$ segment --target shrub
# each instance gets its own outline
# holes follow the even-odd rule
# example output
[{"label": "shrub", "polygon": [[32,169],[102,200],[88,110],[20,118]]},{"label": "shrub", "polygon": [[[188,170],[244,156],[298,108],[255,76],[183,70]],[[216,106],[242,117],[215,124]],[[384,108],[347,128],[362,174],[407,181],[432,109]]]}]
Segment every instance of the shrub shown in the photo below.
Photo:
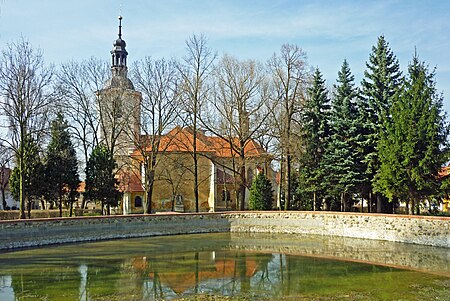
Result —
[{"label": "shrub", "polygon": [[273,193],[272,186],[270,182],[264,174],[260,173],[256,177],[253,182],[250,190],[249,203],[250,210],[271,210],[273,202]]}]

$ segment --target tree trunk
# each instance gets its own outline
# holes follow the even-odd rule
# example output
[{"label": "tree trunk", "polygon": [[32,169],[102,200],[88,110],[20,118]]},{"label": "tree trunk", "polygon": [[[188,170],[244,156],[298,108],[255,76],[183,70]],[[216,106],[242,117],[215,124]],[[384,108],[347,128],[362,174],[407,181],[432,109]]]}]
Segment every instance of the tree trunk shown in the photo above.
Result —
[{"label": "tree trunk", "polygon": [[28,219],[31,219],[31,209],[33,201],[28,201],[27,199],[27,207],[28,215]]},{"label": "tree trunk", "polygon": [[197,154],[195,151],[194,156],[194,194],[195,200],[196,212],[199,212],[199,201],[198,182],[198,161]]},{"label": "tree trunk", "polygon": [[281,200],[282,202],[282,198],[283,180],[283,174],[284,170],[283,169],[283,165],[281,161],[280,168],[279,186],[278,196],[279,204],[279,209],[280,211],[283,210]]},{"label": "tree trunk", "polygon": [[361,197],[361,205],[360,212],[362,213],[365,211],[363,209],[364,197]]},{"label": "tree trunk", "polygon": [[316,191],[314,191],[313,194],[313,211],[316,211],[316,204],[317,198],[316,200],[317,194],[316,196]]},{"label": "tree trunk", "polygon": [[5,190],[3,187],[1,190],[2,198],[2,202],[3,210],[6,210],[7,205],[6,201]]},{"label": "tree trunk", "polygon": [[377,200],[376,208],[376,212],[378,213],[382,213],[383,211],[382,197],[381,196],[379,193],[376,193],[376,202]]},{"label": "tree trunk", "polygon": [[368,200],[368,213],[371,213],[372,201],[372,191],[369,191]]},{"label": "tree trunk", "polygon": [[112,214],[110,214],[111,210],[110,212],[111,208],[109,202],[107,205],[107,214],[108,216]]},{"label": "tree trunk", "polygon": [[62,200],[60,195],[59,202],[59,216],[62,217]]},{"label": "tree trunk", "polygon": [[45,210],[46,209],[45,202],[45,201],[42,197],[40,201],[41,203],[42,210]]},{"label": "tree trunk", "polygon": [[73,213],[73,201],[71,201],[70,204],[70,211],[69,216],[72,217]]},{"label": "tree trunk", "polygon": [[104,202],[102,199],[101,204],[101,214],[103,217],[104,213]]},{"label": "tree trunk", "polygon": [[[26,199],[25,201],[24,182],[24,177],[23,173],[24,169],[23,158],[19,158],[19,174],[20,172],[19,179],[19,193],[20,205],[19,203],[20,211],[20,219],[26,219],[25,212],[25,205]],[[24,147],[21,145],[24,143],[21,143],[20,150],[21,156],[23,156]]]},{"label": "tree trunk", "polygon": [[246,167],[245,162],[244,145],[246,144],[241,142],[241,150],[240,157],[241,161],[240,174],[241,181],[240,186],[240,197],[239,195],[240,203],[240,209],[241,211],[245,210],[245,198],[246,178]]},{"label": "tree trunk", "polygon": [[147,201],[146,205],[147,205],[145,212],[145,213],[150,214],[152,213],[152,197],[154,178],[154,170],[150,170],[148,176],[148,185],[146,193],[146,197]]},{"label": "tree trunk", "polygon": [[198,114],[196,106],[195,109],[194,114],[193,135],[193,151],[194,171],[194,194],[195,200],[196,212],[199,212],[199,202],[198,181],[198,168],[197,147],[197,112]]},{"label": "tree trunk", "polygon": [[292,195],[291,194],[291,182],[292,184],[291,177],[291,156],[289,153],[286,158],[286,168],[287,184],[286,203],[285,209],[290,211]]}]

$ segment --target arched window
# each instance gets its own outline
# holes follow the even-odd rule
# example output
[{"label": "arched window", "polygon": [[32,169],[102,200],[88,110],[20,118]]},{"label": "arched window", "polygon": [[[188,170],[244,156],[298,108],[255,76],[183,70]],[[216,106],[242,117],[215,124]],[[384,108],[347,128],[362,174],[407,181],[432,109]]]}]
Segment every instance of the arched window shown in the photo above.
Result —
[{"label": "arched window", "polygon": [[142,198],[140,196],[136,196],[134,200],[134,206],[135,208],[142,207]]}]

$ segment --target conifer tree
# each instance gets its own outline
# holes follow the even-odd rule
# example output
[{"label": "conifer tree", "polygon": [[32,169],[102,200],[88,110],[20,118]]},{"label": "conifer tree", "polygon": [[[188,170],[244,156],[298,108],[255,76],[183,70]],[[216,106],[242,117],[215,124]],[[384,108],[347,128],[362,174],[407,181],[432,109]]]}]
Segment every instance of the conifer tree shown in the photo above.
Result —
[{"label": "conifer tree", "polygon": [[88,200],[101,202],[102,214],[103,214],[105,205],[107,206],[108,214],[110,213],[110,206],[117,206],[121,194],[118,188],[118,182],[114,175],[114,170],[116,167],[116,163],[112,155],[106,146],[102,144],[98,144],[93,150],[86,166],[85,196]]},{"label": "conifer tree", "polygon": [[249,206],[250,210],[271,210],[273,202],[273,192],[271,183],[263,173],[259,173],[255,178],[252,185],[250,190],[249,201]]},{"label": "conifer tree", "polygon": [[437,194],[439,188],[438,173],[441,168],[448,160],[448,144],[447,140],[449,128],[445,121],[445,117],[442,111],[443,97],[436,92],[434,71],[430,72],[424,62],[420,62],[416,54],[408,67],[408,77],[400,94],[390,110],[391,120],[387,123],[386,130],[381,136],[378,145],[381,167],[376,175],[375,188],[390,199],[400,198],[412,204],[412,209],[416,208],[419,214],[419,202],[431,194]]},{"label": "conifer tree", "polygon": [[51,139],[47,149],[47,154],[45,170],[46,174],[47,185],[46,194],[47,200],[57,203],[59,209],[60,217],[62,217],[62,205],[64,201],[70,205],[70,216],[72,216],[73,203],[78,195],[77,189],[80,183],[78,171],[78,163],[75,149],[70,139],[69,127],[60,111],[52,122],[51,127]]},{"label": "conifer tree", "polygon": [[[20,142],[23,144],[20,148],[24,152],[16,155],[16,160],[22,159],[23,165],[22,171],[23,187],[22,192],[28,213],[28,218],[30,218],[32,205],[43,193],[42,189],[46,183],[44,172],[43,164],[41,160],[39,147],[33,138],[28,135]],[[9,182],[12,196],[16,201],[20,201],[20,184],[21,172],[17,165],[13,170]],[[22,206],[20,211],[25,210],[25,206]],[[21,216],[26,214],[21,212]]]},{"label": "conifer tree", "polygon": [[[318,67],[314,73],[312,86],[308,88],[306,101],[302,111],[302,130],[303,134],[302,141],[304,145],[304,153],[300,160],[300,176],[298,185],[300,190],[304,190],[312,194],[311,209],[315,210],[320,208],[323,188],[321,184],[322,178],[327,172],[321,168],[321,164],[325,149],[326,144],[330,134],[329,124],[330,112],[330,101],[323,77]],[[297,191],[305,198],[307,196],[300,191]],[[301,203],[305,203],[304,199]]]},{"label": "conifer tree", "polygon": [[[364,73],[364,77],[362,81],[362,96],[360,104],[360,119],[364,122],[363,127],[363,137],[362,145],[365,157],[364,162],[366,166],[366,175],[369,177],[365,185],[370,200],[372,194],[369,188],[375,174],[380,167],[376,146],[385,127],[385,122],[388,122],[390,109],[399,90],[402,82],[402,75],[398,61],[390,47],[384,36],[379,36],[377,45],[372,47],[372,52],[369,56],[369,61],[365,63],[367,68]],[[386,205],[379,194],[377,196],[377,212],[381,212]]]},{"label": "conifer tree", "polygon": [[344,60],[342,67],[338,74],[337,82],[333,96],[331,115],[331,135],[324,156],[321,168],[326,171],[325,179],[324,183],[327,190],[330,194],[329,197],[338,197],[340,201],[341,210],[346,211],[350,209],[352,193],[356,192],[362,180],[362,176],[360,167],[361,163],[361,159],[358,150],[358,134],[359,128],[357,115],[356,99],[358,95],[358,91],[354,86],[354,77],[346,60]]}]

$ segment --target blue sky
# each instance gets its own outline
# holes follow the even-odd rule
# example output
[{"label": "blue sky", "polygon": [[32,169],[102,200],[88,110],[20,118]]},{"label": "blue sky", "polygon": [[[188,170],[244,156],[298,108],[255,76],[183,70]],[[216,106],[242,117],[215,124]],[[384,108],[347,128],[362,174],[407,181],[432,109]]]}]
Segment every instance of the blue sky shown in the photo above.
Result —
[{"label": "blue sky", "polygon": [[0,48],[24,35],[34,45],[43,49],[46,61],[58,64],[72,59],[81,60],[93,56],[109,60],[109,52],[117,35],[117,15],[123,15],[123,36],[126,41],[130,61],[149,56],[156,57],[182,57],[185,50],[185,40],[193,34],[205,34],[209,40],[209,45],[220,54],[227,53],[244,59],[249,58],[265,61],[285,43],[295,43],[307,52],[309,65],[319,67],[330,85],[334,84],[337,73],[344,59],[348,60],[358,83],[362,77],[368,56],[379,35],[384,34],[405,71],[416,46],[420,57],[432,67],[437,67],[437,88],[444,93],[446,111],[450,111],[450,19],[448,15],[450,8],[450,1],[393,0],[389,1],[338,1],[321,0],[315,1],[289,0],[163,0],[142,1],[138,0],[79,0],[75,1],[53,0],[0,0]]}]

